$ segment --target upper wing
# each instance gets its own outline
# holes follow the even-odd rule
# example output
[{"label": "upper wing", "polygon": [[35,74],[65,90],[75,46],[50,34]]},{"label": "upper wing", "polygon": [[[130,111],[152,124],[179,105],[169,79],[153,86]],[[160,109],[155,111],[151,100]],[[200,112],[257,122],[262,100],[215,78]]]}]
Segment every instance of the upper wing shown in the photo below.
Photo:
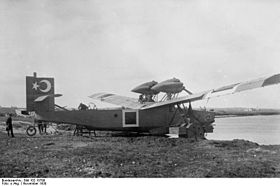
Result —
[{"label": "upper wing", "polygon": [[257,79],[249,81],[238,83],[233,84],[210,90],[199,93],[194,94],[187,96],[174,99],[162,102],[148,103],[139,103],[137,99],[108,93],[99,93],[88,96],[91,98],[100,100],[109,103],[122,106],[126,108],[137,109],[148,109],[162,106],[167,105],[171,105],[183,103],[196,101],[198,100],[209,99],[213,97],[216,97],[224,95],[231,94],[252,89],[263,87],[280,83],[280,74],[278,74],[271,76]]},{"label": "upper wing", "polygon": [[141,109],[148,109],[165,105],[173,104],[177,104],[189,102],[206,99],[209,99],[213,97],[216,97],[229,94],[233,94],[239,92],[253,89],[263,87],[280,83],[280,74],[278,74],[271,76],[257,79],[245,82],[237,83],[206,91],[188,96],[183,97],[170,100],[162,102],[158,102],[150,105],[145,106]]},{"label": "upper wing", "polygon": [[205,99],[229,94],[233,94],[239,92],[253,89],[263,87],[280,83],[280,74],[276,74],[276,75],[271,76],[257,79],[249,81],[238,83],[226,86],[221,87],[216,89],[211,90],[204,98]]},{"label": "upper wing", "polygon": [[98,99],[98,100],[113,104],[121,106],[126,108],[137,109],[138,109],[144,106],[144,104],[141,104],[137,99],[133,98],[126,97],[124,96],[120,96],[115,94],[105,93],[97,93],[90,96],[89,97],[94,99]]}]

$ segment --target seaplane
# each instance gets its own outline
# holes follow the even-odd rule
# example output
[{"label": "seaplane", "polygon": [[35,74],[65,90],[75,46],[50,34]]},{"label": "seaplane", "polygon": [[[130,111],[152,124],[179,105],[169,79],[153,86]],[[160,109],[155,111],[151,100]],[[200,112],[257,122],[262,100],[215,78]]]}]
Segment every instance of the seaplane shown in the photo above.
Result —
[{"label": "seaplane", "polygon": [[[89,96],[90,98],[120,106],[117,108],[108,109],[81,107],[81,109],[69,110],[55,104],[55,98],[63,95],[61,94],[56,94],[54,86],[54,78],[46,77],[37,77],[37,74],[34,72],[33,76],[26,76],[26,104],[27,112],[35,113],[35,120],[38,122],[48,122],[60,124],[64,123],[79,126],[84,126],[89,130],[112,131],[119,131],[143,133],[148,133],[154,135],[163,135],[170,134],[171,129],[176,129],[179,136],[190,138],[205,138],[206,133],[212,133],[214,128],[213,124],[215,121],[215,113],[210,111],[198,109],[193,109],[191,103],[196,101],[208,99],[219,96],[237,93],[249,90],[278,84],[280,81],[280,74],[273,75],[248,81],[236,83],[225,86],[204,91],[198,93],[194,93],[186,89],[182,81],[176,78],[169,79],[161,82],[151,81],[141,84],[130,91],[139,94],[139,98],[132,98],[110,93],[96,93]],[[27,134],[31,136],[36,134],[36,130],[34,126],[30,126],[27,130]],[[188,95],[180,96],[183,92]],[[164,94],[160,98],[159,94]]]}]

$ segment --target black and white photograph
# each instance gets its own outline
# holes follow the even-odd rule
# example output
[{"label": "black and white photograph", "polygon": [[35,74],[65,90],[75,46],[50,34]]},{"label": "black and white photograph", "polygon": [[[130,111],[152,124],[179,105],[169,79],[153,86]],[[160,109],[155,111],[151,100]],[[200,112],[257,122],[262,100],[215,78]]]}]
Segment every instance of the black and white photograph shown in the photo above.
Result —
[{"label": "black and white photograph", "polygon": [[160,185],[165,182],[162,178],[168,178],[165,183],[176,184],[172,178],[179,178],[184,183],[191,178],[208,184],[208,178],[223,178],[229,182],[235,178],[266,178],[267,183],[272,180],[277,183],[280,177],[280,1],[276,0],[0,0],[0,176],[2,185],[52,185],[64,179],[69,184],[83,184],[83,180],[94,185],[101,180],[116,180],[109,184],[114,184],[119,180],[130,181],[129,185],[142,180],[159,180]]}]

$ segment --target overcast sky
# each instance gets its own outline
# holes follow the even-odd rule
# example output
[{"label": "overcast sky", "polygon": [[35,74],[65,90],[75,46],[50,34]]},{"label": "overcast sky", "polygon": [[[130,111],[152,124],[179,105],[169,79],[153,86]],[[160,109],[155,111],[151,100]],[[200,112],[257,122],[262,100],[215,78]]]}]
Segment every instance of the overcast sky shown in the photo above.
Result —
[{"label": "overcast sky", "polygon": [[[129,90],[144,82],[154,80],[159,82],[171,78],[176,77],[183,81],[188,89],[194,92],[198,92],[237,82],[280,73],[280,1],[274,0],[236,0],[232,1],[220,0],[81,0],[0,0],[0,7],[0,106],[20,106],[25,107],[25,76],[37,72],[38,76],[55,77],[55,93],[62,93],[64,97],[56,98],[57,103],[63,106],[67,105],[71,107],[76,106],[81,102],[89,102],[88,96],[97,92],[109,92],[132,97],[139,97]],[[280,85],[278,85],[213,99],[208,102],[199,102],[198,105],[212,107],[255,107],[280,108]]]}]

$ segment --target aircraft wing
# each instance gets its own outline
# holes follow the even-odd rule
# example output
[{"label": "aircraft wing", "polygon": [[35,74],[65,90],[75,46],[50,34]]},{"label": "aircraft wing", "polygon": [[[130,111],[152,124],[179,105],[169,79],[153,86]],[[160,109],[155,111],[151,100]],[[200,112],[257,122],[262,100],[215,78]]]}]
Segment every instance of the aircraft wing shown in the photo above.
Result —
[{"label": "aircraft wing", "polygon": [[162,102],[158,102],[150,105],[145,105],[140,109],[148,109],[158,107],[165,105],[171,105],[183,103],[196,101],[205,99],[209,99],[213,97],[216,97],[231,94],[237,93],[239,92],[253,89],[263,87],[280,83],[280,74],[278,74],[271,76],[257,79],[249,81],[238,83],[233,84],[210,90],[195,94],[194,94],[187,96],[166,101]]},{"label": "aircraft wing", "polygon": [[95,99],[109,103],[121,106],[127,108],[134,109],[138,109],[144,106],[142,105],[144,104],[139,103],[138,100],[139,99],[131,98],[114,94],[106,93],[97,93],[90,96],[88,97]]}]

